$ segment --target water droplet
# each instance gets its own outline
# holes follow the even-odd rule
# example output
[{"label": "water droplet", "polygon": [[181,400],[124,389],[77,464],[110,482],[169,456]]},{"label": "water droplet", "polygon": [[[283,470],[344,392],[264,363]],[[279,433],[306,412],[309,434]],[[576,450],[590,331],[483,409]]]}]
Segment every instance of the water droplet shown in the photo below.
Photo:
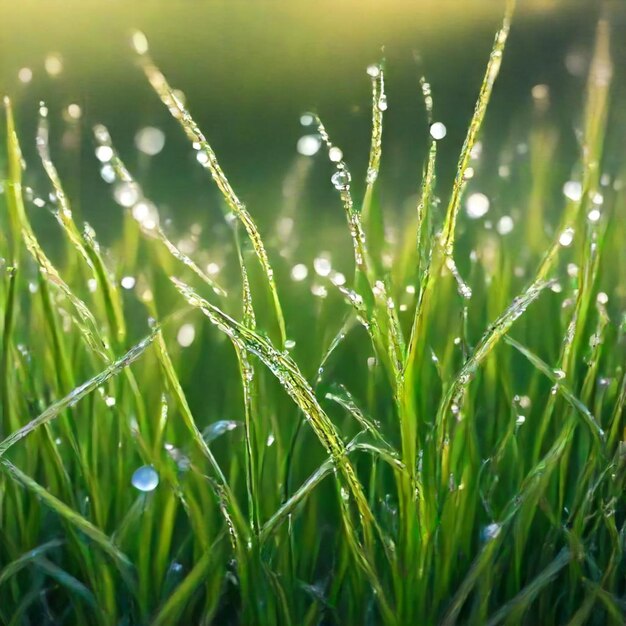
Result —
[{"label": "water droplet", "polygon": [[203,432],[203,437],[207,443],[210,443],[222,435],[235,429],[240,426],[240,422],[229,420],[219,420],[209,425]]},{"label": "water droplet", "polygon": [[488,198],[485,194],[478,192],[470,194],[466,202],[466,210],[469,217],[473,219],[477,219],[484,216],[489,211],[490,203]]},{"label": "water droplet", "polygon": [[131,43],[136,52],[141,55],[146,54],[148,51],[149,47],[147,39],[143,32],[137,30],[132,34]]},{"label": "water droplet", "polygon": [[95,153],[96,157],[100,162],[104,163],[109,162],[112,158],[114,154],[113,150],[110,146],[106,145],[100,145],[95,149]]},{"label": "water droplet", "polygon": [[599,292],[596,297],[596,301],[600,304],[606,305],[607,304],[609,300],[609,295],[604,292]]},{"label": "water droplet", "polygon": [[50,77],[55,77],[59,75],[63,70],[63,64],[62,59],[60,55],[56,53],[52,53],[47,55],[44,62],[44,66],[46,71]]},{"label": "water droplet", "polygon": [[599,209],[595,208],[588,212],[587,219],[592,223],[596,223],[600,220],[601,216],[601,213]]},{"label": "water droplet", "polygon": [[566,377],[566,373],[563,370],[559,369],[555,369],[553,373],[558,380],[562,380],[563,379]]},{"label": "water droplet", "polygon": [[525,423],[526,419],[524,415],[519,415],[516,420],[516,425],[520,426]]},{"label": "water droplet", "polygon": [[341,286],[345,285],[346,281],[346,279],[345,275],[339,272],[335,272],[331,277],[331,282],[337,286]]},{"label": "water droplet", "polygon": [[509,216],[502,216],[499,220],[496,226],[497,232],[501,235],[505,235],[510,233],[514,228],[514,223],[513,219]]},{"label": "water droplet", "polygon": [[308,113],[303,113],[300,117],[300,124],[303,126],[310,126],[314,124],[315,120],[315,115],[311,113],[307,112]]},{"label": "water droplet", "polygon": [[566,228],[559,237],[559,244],[564,247],[568,247],[572,244],[574,236],[574,228]]},{"label": "water droplet", "polygon": [[[141,224],[143,228],[150,230],[155,229],[159,222],[158,212],[156,206],[151,202],[147,200],[143,200],[136,202],[132,208],[132,214],[134,219]],[[130,193],[126,201],[130,200]],[[123,206],[127,206],[127,205],[120,202]]]},{"label": "water droplet", "polygon": [[209,162],[209,155],[204,151],[198,151],[196,154],[196,159],[201,165],[206,166]]},{"label": "water droplet", "polygon": [[137,131],[134,139],[135,145],[139,151],[149,156],[154,156],[161,152],[165,144],[165,135],[161,129],[151,126],[147,126]]},{"label": "water droplet", "polygon": [[298,282],[304,280],[308,275],[308,269],[305,264],[300,263],[293,266],[291,270],[291,277],[293,280]]},{"label": "water droplet", "polygon": [[445,125],[441,122],[434,122],[430,127],[430,134],[433,139],[438,140],[444,139],[447,133],[447,129]]},{"label": "water droplet", "polygon": [[582,186],[580,182],[576,181],[567,181],[563,187],[563,194],[570,200],[576,202],[580,201],[582,197]]},{"label": "water droplet", "polygon": [[[147,203],[138,203],[140,193],[137,185],[126,182],[122,182],[115,186],[113,193],[115,201],[122,206],[128,208],[136,204],[144,205]],[[140,221],[138,217],[134,217]],[[133,210],[133,216],[134,214],[134,208]]]},{"label": "water droplet", "polygon": [[386,93],[385,95],[384,93],[380,95],[377,106],[380,111],[386,111],[388,107],[388,103]]},{"label": "water droplet", "polygon": [[371,167],[367,169],[366,179],[366,183],[369,184],[373,184],[376,180],[378,176],[378,171],[375,167]]},{"label": "water droplet", "polygon": [[33,77],[33,73],[31,69],[27,67],[22,67],[18,72],[18,79],[21,83],[26,84],[30,83]]},{"label": "water droplet", "polygon": [[271,447],[273,445],[275,441],[275,437],[273,433],[270,433],[267,438],[266,443],[267,447]]},{"label": "water droplet", "polygon": [[373,78],[377,78],[380,74],[381,70],[379,65],[375,64],[372,64],[367,67],[366,71],[369,76]]},{"label": "water droplet", "polygon": [[316,154],[319,150],[322,142],[320,136],[313,134],[305,135],[299,138],[296,148],[298,153],[304,156],[312,156]]},{"label": "water droplet", "polygon": [[326,298],[328,294],[328,292],[325,286],[323,285],[315,284],[311,286],[311,293],[316,296],[322,298]]},{"label": "water droplet", "polygon": [[218,274],[220,270],[220,266],[216,263],[212,262],[207,265],[207,272],[208,274],[213,276]]},{"label": "water droplet", "polygon": [[107,407],[112,407],[116,405],[116,398],[112,396],[106,396],[105,399],[105,403]]},{"label": "water droplet", "polygon": [[153,491],[159,485],[159,476],[154,467],[150,465],[139,467],[132,475],[131,482],[134,487],[140,491],[145,492]]},{"label": "water droplet", "polygon": [[343,153],[341,149],[335,146],[333,146],[329,149],[329,153],[328,151],[330,161],[333,162],[337,163],[341,161],[343,157]]},{"label": "water droplet", "polygon": [[100,174],[102,178],[105,182],[110,184],[114,182],[116,177],[114,169],[111,165],[107,163],[102,166],[100,170]]},{"label": "water droplet", "polygon": [[502,178],[508,178],[510,175],[510,167],[507,165],[500,165],[498,168],[498,175]]},{"label": "water droplet", "polygon": [[481,533],[482,541],[488,541],[494,539],[500,534],[501,528],[500,524],[495,523],[491,523],[484,527]]},{"label": "water droplet", "polygon": [[329,275],[332,269],[331,263],[329,259],[325,256],[321,256],[314,259],[314,264],[313,262],[315,272],[320,276],[325,277]]},{"label": "water droplet", "polygon": [[186,323],[181,326],[177,334],[177,341],[180,346],[185,348],[190,346],[193,342],[195,338],[195,329],[194,325],[190,323]]},{"label": "water droplet", "polygon": [[348,189],[351,181],[351,176],[347,170],[339,169],[332,175],[331,180],[332,183],[337,190],[342,191]]},{"label": "water droplet", "polygon": [[133,289],[136,283],[136,281],[135,277],[131,276],[125,276],[121,279],[120,283],[123,289],[129,290]]}]

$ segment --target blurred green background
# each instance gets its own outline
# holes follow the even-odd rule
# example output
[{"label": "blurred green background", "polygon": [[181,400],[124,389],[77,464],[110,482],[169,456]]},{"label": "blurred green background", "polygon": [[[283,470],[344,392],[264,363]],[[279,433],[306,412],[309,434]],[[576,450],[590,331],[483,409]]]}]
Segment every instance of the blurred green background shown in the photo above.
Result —
[{"label": "blurred green background", "polygon": [[[345,156],[358,186],[366,168],[370,121],[370,84],[364,68],[384,57],[389,108],[385,120],[381,199],[386,213],[397,210],[417,191],[428,131],[417,79],[423,71],[433,86],[436,119],[444,122],[449,132],[441,147],[440,190],[448,187],[504,4],[501,0],[345,2],[45,2],[31,0],[4,4],[0,47],[0,91],[15,99],[25,155],[31,167],[29,182],[38,193],[46,194],[48,184],[35,166],[34,141],[38,102],[45,99],[50,109],[54,155],[75,205],[107,242],[119,234],[122,215],[99,176],[90,129],[96,123],[107,124],[124,159],[181,233],[197,220],[208,226],[219,221],[218,194],[195,161],[191,147],[136,67],[128,42],[133,27],[146,32],[153,55],[172,84],[185,93],[189,107],[214,147],[231,182],[258,221],[262,232],[267,232],[284,201],[284,179],[297,156],[296,140],[306,132],[299,124],[299,115],[308,109],[318,112]],[[553,172],[555,205],[577,153],[576,136],[588,60],[599,9],[597,1],[520,1],[503,66],[486,121],[484,154],[474,184],[480,189],[482,171],[492,177],[502,158],[502,147],[519,144],[518,160],[523,161],[528,123],[536,113],[531,92],[533,85],[547,84],[550,104],[541,114],[558,132],[560,145]],[[300,217],[321,226],[343,225],[343,215],[329,178],[333,168],[318,154],[303,196],[297,199]],[[145,125],[157,126],[166,133],[165,149],[154,157],[137,154],[132,138]],[[626,55],[624,2],[608,3],[613,13],[613,52],[616,60]],[[83,114],[78,124],[67,125],[62,113],[70,102],[79,104]],[[616,63],[616,102],[624,100],[624,64]],[[62,62],[55,77],[46,72],[45,60],[51,53]],[[18,79],[20,68],[30,68],[33,78],[25,84]],[[611,124],[622,124],[620,107],[615,107]]]}]

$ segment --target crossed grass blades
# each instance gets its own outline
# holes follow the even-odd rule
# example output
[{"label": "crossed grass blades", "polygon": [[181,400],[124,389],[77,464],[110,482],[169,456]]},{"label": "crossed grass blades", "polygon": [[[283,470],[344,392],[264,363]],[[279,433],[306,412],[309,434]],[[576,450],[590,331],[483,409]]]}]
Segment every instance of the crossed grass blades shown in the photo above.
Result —
[{"label": "crossed grass blades", "polygon": [[[372,141],[362,201],[344,157],[333,159],[333,182],[346,215],[354,258],[352,282],[328,280],[329,300],[306,301],[315,322],[302,313],[303,288],[288,281],[288,267],[267,248],[250,213],[234,191],[209,144],[182,101],[150,57],[142,33],[132,36],[140,65],[153,88],[188,137],[218,189],[232,234],[239,279],[222,285],[172,239],[102,125],[95,128],[96,145],[107,147],[114,186],[123,186],[150,210],[125,215],[123,234],[112,255],[102,249],[91,226],[79,228],[48,148],[48,110],[42,104],[36,145],[55,200],[48,205],[66,239],[61,265],[45,253],[30,222],[23,161],[10,103],[6,100],[6,146],[1,218],[0,507],[0,621],[5,624],[518,624],[623,624],[626,604],[623,553],[625,531],[624,322],[613,307],[615,286],[623,285],[624,195],[618,184],[625,163],[613,160],[614,171],[606,171],[605,140],[611,81],[608,21],[600,21],[587,84],[578,162],[571,177],[580,181],[581,194],[567,200],[549,242],[541,230],[518,224],[507,247],[490,233],[477,233],[467,282],[455,262],[457,226],[473,155],[509,33],[513,6],[510,2],[491,53],[445,211],[439,206],[436,188],[437,142],[431,138],[416,206],[391,242],[377,191],[386,100],[383,66],[372,67]],[[529,208],[528,224],[542,223],[546,203],[543,194],[555,144],[546,125],[531,128],[532,177],[508,181],[502,198]],[[187,367],[171,334],[186,317],[200,324],[199,313],[210,322],[195,346],[197,367]],[[187,391],[204,376],[221,389],[218,409],[206,411]],[[153,466],[161,481],[154,491],[142,494],[131,487],[130,476],[139,465]],[[123,271],[137,275],[137,288],[126,295],[118,287]],[[429,84],[420,80],[429,122],[435,109]],[[336,148],[319,117],[314,118],[326,149]],[[517,251],[525,251],[526,275],[517,275]],[[307,168],[299,167],[296,189],[305,188]],[[220,363],[208,375],[201,366],[208,357]],[[601,198],[601,218],[587,219]]]}]

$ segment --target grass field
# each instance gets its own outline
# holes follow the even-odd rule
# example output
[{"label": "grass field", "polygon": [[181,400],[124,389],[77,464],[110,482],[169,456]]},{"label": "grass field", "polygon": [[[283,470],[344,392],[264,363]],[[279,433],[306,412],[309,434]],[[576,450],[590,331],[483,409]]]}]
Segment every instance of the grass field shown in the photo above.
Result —
[{"label": "grass field", "polygon": [[[252,207],[245,207],[184,102],[151,59],[146,38],[137,31],[131,39],[146,78],[193,145],[199,163],[221,194],[226,227],[223,238],[212,238],[207,224],[198,223],[186,234],[160,216],[157,198],[147,198],[104,125],[94,127],[95,167],[110,184],[111,210],[125,211],[123,231],[111,248],[100,247],[95,230],[76,221],[49,148],[49,113],[42,103],[36,143],[41,162],[24,164],[10,102],[6,98],[0,222],[0,624],[412,625],[417,624],[623,624],[626,618],[625,509],[626,229],[623,142],[607,131],[611,113],[611,21],[600,20],[585,90],[580,99],[579,158],[565,182],[554,173],[559,141],[543,117],[549,94],[541,85],[533,91],[534,109],[523,138],[511,137],[495,168],[485,169],[480,131],[505,49],[513,10],[510,3],[487,64],[452,188],[437,186],[437,146],[444,129],[437,122],[437,98],[424,78],[419,84],[429,126],[416,141],[429,142],[428,160],[415,173],[416,198],[407,211],[386,211],[377,189],[386,105],[384,64],[367,67],[373,90],[371,147],[367,172],[352,172],[332,139],[333,120],[303,114],[311,156],[300,156],[286,179],[287,198],[272,232],[258,232]],[[309,163],[327,153],[346,228],[343,234],[299,228],[298,200],[307,191]],[[45,252],[30,216],[46,211],[57,245]],[[304,264],[297,244],[303,239],[322,249],[340,244]],[[29,171],[45,172],[45,186],[30,189]]]}]

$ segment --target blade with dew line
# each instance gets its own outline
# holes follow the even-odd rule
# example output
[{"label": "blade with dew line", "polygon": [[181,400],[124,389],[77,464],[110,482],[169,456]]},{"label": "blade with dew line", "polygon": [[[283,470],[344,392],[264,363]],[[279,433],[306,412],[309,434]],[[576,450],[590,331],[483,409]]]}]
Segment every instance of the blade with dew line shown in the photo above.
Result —
[{"label": "blade with dew line", "polygon": [[285,319],[279,297],[274,275],[265,246],[255,223],[247,209],[236,194],[225,175],[212,148],[204,135],[180,99],[171,88],[162,72],[153,63],[146,50],[138,49],[136,45],[134,49],[138,52],[140,65],[154,90],[175,119],[179,122],[188,138],[199,148],[199,154],[203,154],[202,164],[208,169],[229,208],[241,222],[245,229],[265,275],[273,302],[282,346],[284,346],[286,339]]}]

